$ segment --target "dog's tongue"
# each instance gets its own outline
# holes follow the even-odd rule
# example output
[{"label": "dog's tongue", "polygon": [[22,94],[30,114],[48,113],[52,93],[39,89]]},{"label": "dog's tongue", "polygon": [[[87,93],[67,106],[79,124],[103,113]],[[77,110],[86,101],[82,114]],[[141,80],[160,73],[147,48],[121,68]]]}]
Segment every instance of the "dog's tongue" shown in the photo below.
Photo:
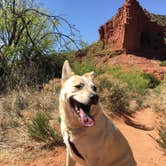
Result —
[{"label": "dog's tongue", "polygon": [[89,116],[81,109],[80,110],[80,120],[83,125],[84,126],[89,127],[94,125],[94,120]]}]

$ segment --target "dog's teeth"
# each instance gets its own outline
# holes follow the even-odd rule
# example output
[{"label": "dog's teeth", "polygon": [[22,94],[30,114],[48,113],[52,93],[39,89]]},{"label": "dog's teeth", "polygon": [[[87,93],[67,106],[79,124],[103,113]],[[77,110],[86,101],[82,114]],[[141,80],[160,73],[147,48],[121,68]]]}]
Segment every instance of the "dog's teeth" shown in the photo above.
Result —
[{"label": "dog's teeth", "polygon": [[79,109],[76,105],[74,109],[77,111],[79,110]]}]

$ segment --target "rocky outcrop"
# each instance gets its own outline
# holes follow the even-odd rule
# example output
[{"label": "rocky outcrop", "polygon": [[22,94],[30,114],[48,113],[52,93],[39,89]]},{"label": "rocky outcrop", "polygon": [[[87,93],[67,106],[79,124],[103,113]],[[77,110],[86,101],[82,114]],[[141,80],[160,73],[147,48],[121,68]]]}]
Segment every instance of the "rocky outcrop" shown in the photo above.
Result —
[{"label": "rocky outcrop", "polygon": [[147,15],[140,5],[136,0],[125,0],[123,7],[119,8],[118,12],[112,19],[108,21],[102,26],[99,29],[100,40],[102,40],[106,46],[108,44],[111,51],[118,50],[123,50],[126,52],[146,51],[165,53],[166,55],[166,43],[164,42],[165,34],[165,27],[158,24],[156,23],[158,22],[151,21],[150,17]]}]

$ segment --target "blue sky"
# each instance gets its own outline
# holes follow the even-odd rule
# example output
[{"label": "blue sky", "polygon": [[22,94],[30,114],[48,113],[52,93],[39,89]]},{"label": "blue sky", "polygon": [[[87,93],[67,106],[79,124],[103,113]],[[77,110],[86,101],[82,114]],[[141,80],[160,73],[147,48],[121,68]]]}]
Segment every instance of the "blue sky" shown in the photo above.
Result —
[{"label": "blue sky", "polygon": [[[96,41],[98,38],[98,30],[99,26],[103,24],[114,15],[116,14],[118,8],[122,6],[125,0],[37,0],[37,2],[40,2],[52,13],[56,15],[60,15],[64,17],[72,24],[76,25],[76,28],[79,30],[82,37],[83,41],[90,43]],[[166,0],[138,0],[143,7],[144,8],[153,13],[157,13],[159,14],[166,15]]]}]

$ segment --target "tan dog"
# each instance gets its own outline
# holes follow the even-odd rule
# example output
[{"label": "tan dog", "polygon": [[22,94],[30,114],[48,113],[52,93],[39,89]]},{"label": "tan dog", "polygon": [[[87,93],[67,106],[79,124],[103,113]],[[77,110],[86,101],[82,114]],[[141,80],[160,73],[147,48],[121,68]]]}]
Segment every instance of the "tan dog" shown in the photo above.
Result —
[{"label": "tan dog", "polygon": [[93,76],[93,72],[84,74],[85,75],[79,76],[74,74],[69,65],[68,61],[65,61],[62,72],[62,88],[60,94],[59,102],[59,106],[61,118],[61,130],[66,146],[67,155],[66,162],[66,166],[74,166],[76,162],[77,162],[84,166],[136,166],[136,163],[133,157],[133,155],[127,141],[117,128],[113,124],[105,115],[102,110],[98,101],[98,97],[94,83],[92,82]]}]

